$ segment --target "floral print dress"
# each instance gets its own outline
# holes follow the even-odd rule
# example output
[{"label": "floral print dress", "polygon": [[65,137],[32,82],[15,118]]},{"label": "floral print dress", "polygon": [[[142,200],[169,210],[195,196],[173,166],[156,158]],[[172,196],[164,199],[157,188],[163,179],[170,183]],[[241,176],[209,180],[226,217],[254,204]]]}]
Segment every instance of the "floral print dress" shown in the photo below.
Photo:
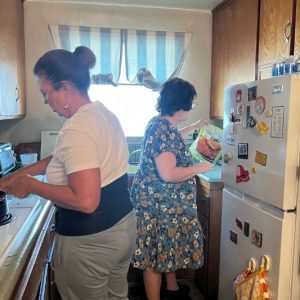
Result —
[{"label": "floral print dress", "polygon": [[142,152],[140,166],[134,178],[131,190],[131,197],[136,211],[137,219],[137,243],[132,263],[134,267],[143,270],[153,268],[158,272],[172,272],[184,268],[195,269],[203,266],[203,236],[202,229],[197,219],[196,194],[196,183],[194,177],[181,182],[165,182],[160,177],[155,162],[155,157],[164,152],[171,152],[175,154],[177,167],[184,167],[191,166],[193,162],[192,156],[184,142],[178,129],[166,120],[160,117],[154,117],[148,124],[142,144]]}]

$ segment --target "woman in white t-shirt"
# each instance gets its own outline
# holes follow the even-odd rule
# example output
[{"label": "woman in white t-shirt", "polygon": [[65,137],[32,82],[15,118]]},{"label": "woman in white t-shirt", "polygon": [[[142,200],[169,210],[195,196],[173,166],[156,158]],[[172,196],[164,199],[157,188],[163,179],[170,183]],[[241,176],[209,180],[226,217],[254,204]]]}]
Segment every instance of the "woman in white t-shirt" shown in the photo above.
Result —
[{"label": "woman in white t-shirt", "polygon": [[[136,219],[129,196],[127,172],[128,153],[126,141],[120,124],[115,115],[99,102],[92,103],[88,95],[90,80],[89,69],[95,65],[95,56],[89,48],[79,46],[73,53],[62,49],[49,51],[38,60],[34,68],[40,90],[46,102],[57,114],[67,119],[57,138],[56,146],[52,155],[34,164],[21,169],[10,176],[0,180],[0,189],[23,199],[30,194],[36,194],[53,202],[57,208],[56,217],[56,246],[54,258],[55,278],[58,289],[62,298],[71,300],[94,299],[127,299],[127,273],[135,245],[136,231]],[[47,182],[40,182],[30,175],[46,174]]]}]

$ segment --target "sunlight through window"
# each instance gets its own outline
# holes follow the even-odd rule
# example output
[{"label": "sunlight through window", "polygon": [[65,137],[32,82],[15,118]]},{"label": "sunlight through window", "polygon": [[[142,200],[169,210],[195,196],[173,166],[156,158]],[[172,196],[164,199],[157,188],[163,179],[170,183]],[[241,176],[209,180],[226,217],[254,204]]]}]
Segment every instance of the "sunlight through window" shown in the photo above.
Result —
[{"label": "sunlight through window", "polygon": [[99,100],[118,117],[122,126],[126,136],[143,136],[145,128],[148,122],[153,116],[157,115],[157,111],[155,109],[158,93],[142,86],[132,85],[120,85],[116,87],[109,85],[91,85],[89,92],[90,97],[92,101]]}]

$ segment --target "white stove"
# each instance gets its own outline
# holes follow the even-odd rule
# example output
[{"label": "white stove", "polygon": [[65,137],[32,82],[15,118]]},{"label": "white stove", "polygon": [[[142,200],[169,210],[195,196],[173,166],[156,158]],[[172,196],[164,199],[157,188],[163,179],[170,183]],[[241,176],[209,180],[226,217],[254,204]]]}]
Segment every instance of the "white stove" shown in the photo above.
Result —
[{"label": "white stove", "polygon": [[10,195],[7,195],[8,204],[9,208],[9,211],[14,219],[10,222],[6,224],[0,226],[0,269],[3,264],[12,247],[13,244],[18,235],[19,232],[29,219],[37,208],[40,202],[40,197],[35,195],[31,195],[25,199],[19,199]]}]

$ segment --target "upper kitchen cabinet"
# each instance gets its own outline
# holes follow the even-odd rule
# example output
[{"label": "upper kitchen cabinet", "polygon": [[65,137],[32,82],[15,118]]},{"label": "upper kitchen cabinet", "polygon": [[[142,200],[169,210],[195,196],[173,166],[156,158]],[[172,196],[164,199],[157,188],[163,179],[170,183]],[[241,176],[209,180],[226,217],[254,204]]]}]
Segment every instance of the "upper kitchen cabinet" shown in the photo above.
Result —
[{"label": "upper kitchen cabinet", "polygon": [[298,57],[300,56],[300,1],[296,1],[296,6],[295,23],[295,41],[294,54],[297,58]]},{"label": "upper kitchen cabinet", "polygon": [[213,10],[212,48],[211,92],[210,115],[211,119],[223,119],[223,114],[224,93],[226,86],[238,83],[255,80],[256,72],[257,50],[258,14],[259,0],[229,0],[223,2]]},{"label": "upper kitchen cabinet", "polygon": [[[291,54],[293,54],[293,6],[294,0],[262,0],[260,7],[260,17],[259,40],[258,67],[263,69],[263,67],[273,63],[274,61],[286,58]],[[299,1],[297,1],[297,5],[299,8]]]},{"label": "upper kitchen cabinet", "polygon": [[0,120],[7,119],[11,119],[23,117],[25,114],[25,55],[24,43],[24,20],[23,1],[19,0],[0,0],[1,9],[0,10]]}]

